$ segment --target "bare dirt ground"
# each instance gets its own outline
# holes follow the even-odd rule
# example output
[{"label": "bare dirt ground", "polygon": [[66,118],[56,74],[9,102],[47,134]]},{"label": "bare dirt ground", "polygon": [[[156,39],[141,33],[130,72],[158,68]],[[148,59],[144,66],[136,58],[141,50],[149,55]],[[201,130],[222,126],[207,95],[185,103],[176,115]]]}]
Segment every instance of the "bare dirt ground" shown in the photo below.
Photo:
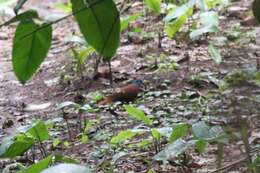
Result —
[{"label": "bare dirt ground", "polygon": [[[221,47],[223,62],[220,66],[215,65],[207,53],[208,41],[217,40],[224,35],[232,37],[233,35],[227,32],[232,28],[244,21],[250,8],[250,2],[240,0],[231,4],[222,15],[221,22],[222,32],[212,37],[204,37],[201,42],[189,43],[176,36],[176,39],[162,38],[162,51],[157,49],[158,41],[156,35],[146,40],[141,37],[141,42],[137,43],[140,38],[129,38],[126,32],[122,36],[121,45],[112,63],[115,81],[114,86],[120,86],[132,79],[142,79],[145,83],[146,89],[136,103],[157,116],[158,127],[175,122],[187,122],[191,123],[201,120],[206,120],[212,124],[237,127],[235,113],[247,116],[250,123],[251,142],[259,144],[260,134],[260,103],[244,101],[243,97],[259,96],[260,92],[259,87],[253,86],[236,87],[235,91],[228,93],[218,93],[200,105],[198,109],[194,109],[192,101],[183,102],[177,97],[184,91],[191,91],[196,100],[199,96],[207,97],[210,92],[215,91],[217,87],[208,77],[197,85],[189,81],[190,76],[201,74],[211,74],[221,80],[228,72],[242,68],[259,69],[260,64],[260,28],[254,25],[240,27],[239,35],[253,30],[256,34],[252,36],[241,35],[241,42],[229,40],[226,45]],[[106,92],[109,85],[108,79],[99,79],[90,86],[87,80],[82,82],[73,74],[71,52],[67,50],[72,46],[64,43],[64,37],[72,35],[72,31],[78,32],[76,25],[71,18],[54,26],[54,36],[52,48],[37,74],[24,86],[17,81],[12,70],[11,57],[12,37],[16,26],[4,27],[0,29],[0,125],[0,139],[10,134],[19,126],[38,118],[46,120],[62,116],[61,112],[57,110],[57,104],[67,101],[74,101],[77,95],[87,96],[88,91],[97,91]],[[73,157],[92,166],[98,172],[109,172],[112,167],[114,172],[126,171],[145,172],[152,166],[157,172],[209,172],[216,169],[216,146],[210,146],[204,154],[199,155],[193,151],[190,155],[193,160],[201,166],[197,168],[184,170],[172,165],[164,166],[151,161],[154,151],[139,151],[131,150],[130,154],[120,158],[113,167],[105,160],[111,160],[111,156],[104,154],[107,140],[119,130],[135,127],[137,124],[127,119],[125,114],[119,107],[118,112],[122,117],[116,119],[105,109],[100,108],[100,112],[84,114],[84,118],[98,121],[98,129],[87,144],[78,143],[75,136],[70,140],[64,127],[57,136],[70,142],[69,148],[63,147],[53,150]],[[178,70],[152,69],[154,60],[148,59],[147,55],[159,57],[161,53],[171,57],[183,59]],[[241,150],[241,141],[232,141],[224,150],[225,155],[223,165],[227,165],[242,158],[244,154]],[[140,19],[134,24],[143,26],[145,31],[154,31],[157,19],[149,16],[147,20]],[[51,104],[44,109],[36,111],[27,111],[26,108],[32,104]],[[245,172],[245,162],[242,162],[224,171]],[[233,104],[229,101],[233,98],[241,98],[237,104],[234,112],[230,116],[228,107]],[[86,65],[86,71],[91,71],[94,61],[90,59]],[[53,1],[49,3],[37,4],[38,7],[48,7]],[[47,15],[49,9],[40,8],[42,15]],[[138,10],[141,5],[135,7],[126,13],[131,13]],[[11,161],[7,160],[1,164],[0,169]],[[159,64],[168,64],[165,60],[159,59]],[[70,121],[75,121],[77,115],[73,114]],[[66,75],[70,76],[69,80],[60,79]],[[165,119],[164,115],[158,115],[163,112],[169,116]],[[56,8],[53,13],[61,14]],[[48,143],[47,149],[52,150]],[[7,17],[0,17],[1,21]],[[188,60],[184,59],[188,54]],[[152,100],[148,98],[153,95]],[[206,109],[207,104],[210,110]]]}]

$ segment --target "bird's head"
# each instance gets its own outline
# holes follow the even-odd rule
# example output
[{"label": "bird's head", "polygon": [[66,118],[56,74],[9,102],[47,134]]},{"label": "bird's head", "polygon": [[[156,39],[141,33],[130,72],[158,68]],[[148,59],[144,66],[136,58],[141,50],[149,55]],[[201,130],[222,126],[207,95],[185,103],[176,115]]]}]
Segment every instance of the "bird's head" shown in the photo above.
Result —
[{"label": "bird's head", "polygon": [[139,87],[140,89],[143,85],[143,84],[142,80],[136,79],[138,80],[133,80],[132,83],[133,84]]}]

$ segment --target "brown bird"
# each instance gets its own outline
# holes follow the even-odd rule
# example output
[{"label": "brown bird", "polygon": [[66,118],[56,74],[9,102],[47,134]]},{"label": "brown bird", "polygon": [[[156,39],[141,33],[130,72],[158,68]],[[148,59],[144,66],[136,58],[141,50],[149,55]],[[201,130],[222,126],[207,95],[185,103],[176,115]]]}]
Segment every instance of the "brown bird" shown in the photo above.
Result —
[{"label": "brown bird", "polygon": [[103,105],[118,101],[125,102],[127,102],[135,100],[137,97],[139,92],[140,92],[142,84],[142,81],[140,80],[133,80],[131,83],[118,89],[116,89],[115,93],[112,94],[106,97],[98,102],[99,105]]}]

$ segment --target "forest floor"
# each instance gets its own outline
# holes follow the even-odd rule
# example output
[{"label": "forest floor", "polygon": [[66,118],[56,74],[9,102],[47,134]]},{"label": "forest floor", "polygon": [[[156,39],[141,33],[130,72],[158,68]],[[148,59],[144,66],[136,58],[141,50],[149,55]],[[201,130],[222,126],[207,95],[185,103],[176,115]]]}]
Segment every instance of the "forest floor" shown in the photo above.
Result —
[{"label": "forest floor", "polygon": [[[174,123],[187,123],[191,125],[199,121],[204,121],[211,125],[221,125],[227,132],[234,133],[241,129],[240,118],[246,118],[249,126],[249,142],[252,147],[260,143],[260,98],[259,76],[258,83],[250,77],[251,71],[260,69],[260,27],[253,23],[246,23],[250,10],[250,1],[239,0],[231,3],[227,8],[220,13],[220,21],[221,31],[216,34],[204,36],[199,41],[191,41],[185,34],[185,29],[177,34],[173,40],[163,35],[161,42],[162,47],[158,49],[158,33],[162,27],[162,21],[157,17],[149,13],[131,24],[129,30],[123,33],[121,37],[121,44],[116,55],[112,60],[113,77],[114,81],[113,87],[120,87],[134,79],[140,79],[144,82],[145,88],[134,103],[138,107],[153,119],[155,128],[169,127]],[[113,91],[108,79],[102,78],[90,82],[88,78],[93,71],[95,57],[89,58],[85,65],[83,81],[75,72],[75,62],[70,48],[76,45],[65,41],[78,33],[77,24],[70,18],[52,26],[54,29],[52,47],[47,57],[37,74],[25,85],[21,85],[16,78],[12,70],[12,40],[15,30],[15,26],[7,26],[0,29],[0,125],[0,140],[11,134],[19,127],[37,119],[50,120],[56,125],[51,130],[54,139],[60,139],[64,143],[54,148],[51,142],[45,144],[48,152],[55,152],[70,156],[91,167],[97,172],[148,172],[152,167],[155,172],[212,172],[217,169],[217,145],[213,143],[208,145],[202,155],[192,149],[185,155],[191,164],[183,166],[174,163],[165,165],[153,160],[156,151],[152,146],[141,149],[136,147],[145,136],[139,136],[115,149],[109,147],[109,142],[112,136],[123,130],[137,128],[144,128],[143,124],[127,116],[122,104],[116,104],[112,106],[117,116],[111,114],[106,106],[101,107],[94,103],[93,99],[98,92],[106,95]],[[241,138],[232,136],[225,146],[222,166],[229,165],[222,172],[247,172],[245,154]],[[92,123],[87,142],[82,142],[79,137],[78,113],[69,110],[68,120],[70,128],[68,129],[63,113],[58,107],[62,103],[70,101],[77,102],[79,96],[83,96],[85,105],[91,107],[91,111],[81,115],[84,120]],[[38,4],[28,4],[40,9],[40,14],[46,17],[52,10],[52,15],[62,16],[66,14],[53,7],[54,1],[50,3],[45,1]],[[220,65],[216,65],[208,54],[208,43],[213,43],[221,49],[222,61]],[[133,1],[132,6],[124,15],[136,13],[144,8],[141,1]],[[10,163],[24,161],[23,156],[14,160],[0,160],[0,170]],[[229,74],[230,88],[221,91],[221,83],[227,80]],[[143,32],[136,34],[130,30],[135,27],[141,27]],[[102,61],[100,71],[107,69],[106,63]],[[10,16],[0,16],[1,21],[7,20]],[[157,58],[157,68],[154,62]],[[256,155],[260,153],[255,152],[251,155]],[[30,163],[25,161],[25,165]]]}]

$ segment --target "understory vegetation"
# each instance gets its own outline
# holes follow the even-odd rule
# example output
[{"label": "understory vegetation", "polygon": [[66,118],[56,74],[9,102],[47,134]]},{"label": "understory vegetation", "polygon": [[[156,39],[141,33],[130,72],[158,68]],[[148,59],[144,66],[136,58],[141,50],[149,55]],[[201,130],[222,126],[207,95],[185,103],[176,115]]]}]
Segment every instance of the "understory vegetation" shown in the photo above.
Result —
[{"label": "understory vegetation", "polygon": [[[0,173],[46,173],[63,172],[68,173],[109,172],[141,172],[146,173],[169,172],[185,173],[196,172],[235,172],[256,173],[260,172],[260,10],[260,0],[249,1],[239,0],[69,0],[38,1],[34,0],[0,0],[0,66],[0,130]],[[124,88],[133,87],[136,81],[140,81],[141,87],[134,90]]]}]

